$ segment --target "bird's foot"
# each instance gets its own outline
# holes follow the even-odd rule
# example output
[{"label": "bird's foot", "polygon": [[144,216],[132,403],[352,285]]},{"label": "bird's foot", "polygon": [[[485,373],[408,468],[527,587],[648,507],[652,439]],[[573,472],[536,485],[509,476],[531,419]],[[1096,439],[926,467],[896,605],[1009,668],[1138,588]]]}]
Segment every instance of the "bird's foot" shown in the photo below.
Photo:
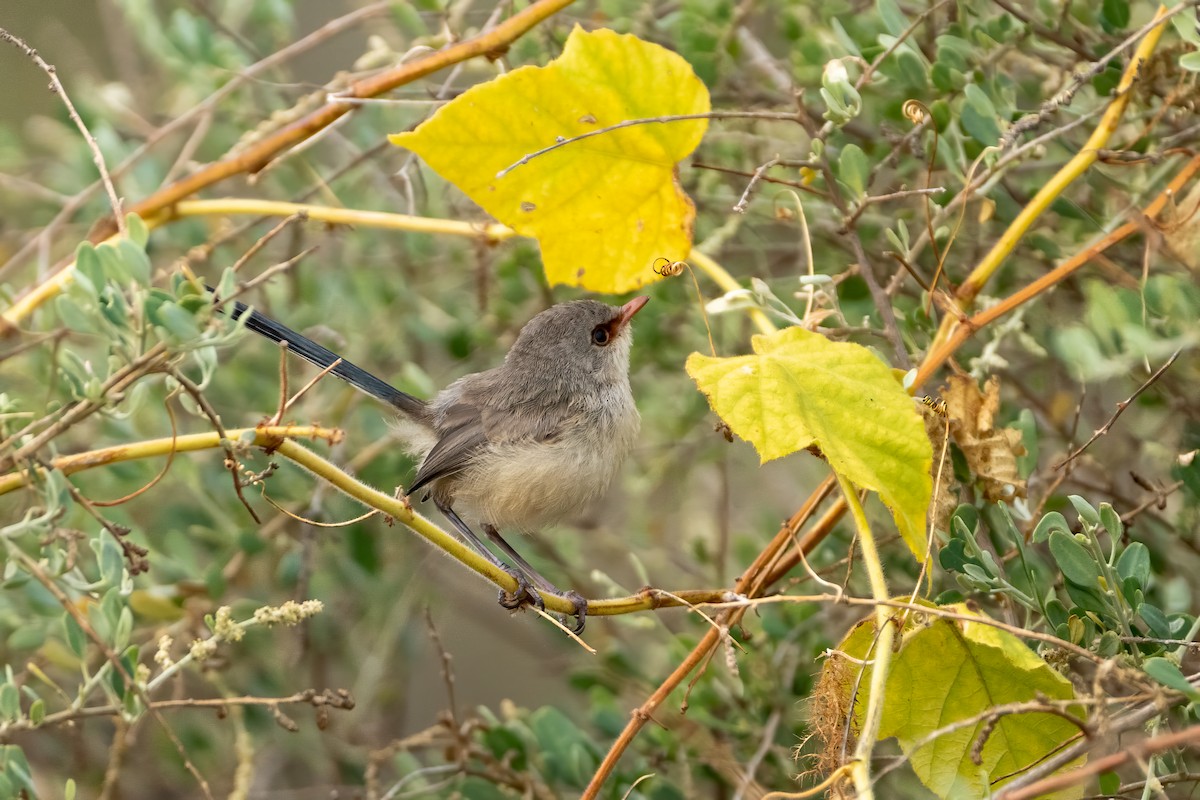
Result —
[{"label": "bird's foot", "polygon": [[522,572],[512,568],[505,568],[505,570],[517,583],[517,590],[511,593],[503,589],[499,590],[498,603],[504,608],[514,610],[527,604],[544,611],[545,607],[543,599],[534,586]]},{"label": "bird's foot", "polygon": [[571,615],[576,618],[577,622],[571,629],[576,636],[581,635],[585,627],[587,614],[588,602],[584,597],[574,590],[561,593],[561,596],[573,605],[573,611]]}]

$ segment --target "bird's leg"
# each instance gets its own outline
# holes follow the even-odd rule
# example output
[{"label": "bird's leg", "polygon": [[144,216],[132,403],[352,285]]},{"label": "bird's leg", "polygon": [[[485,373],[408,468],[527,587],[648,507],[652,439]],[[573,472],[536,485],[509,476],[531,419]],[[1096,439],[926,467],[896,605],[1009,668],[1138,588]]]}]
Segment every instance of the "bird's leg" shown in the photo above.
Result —
[{"label": "bird's leg", "polygon": [[[481,554],[490,562],[512,576],[517,583],[517,591],[510,595],[501,588],[499,603],[506,608],[513,609],[527,602],[544,611],[544,602],[530,581],[530,577],[526,576],[521,569],[515,568],[505,563],[489,550],[483,542],[457,514],[449,504],[435,499],[435,505],[453,525],[467,544]],[[534,572],[533,574],[539,580],[543,580]],[[512,552],[510,547],[507,552]]]},{"label": "bird's leg", "polygon": [[573,630],[577,635],[582,633],[586,622],[587,602],[579,593],[573,590],[565,591],[558,588],[538,573],[501,535],[495,526],[485,523],[483,529],[489,539],[499,547],[538,587],[547,592],[561,597],[572,603],[574,609],[572,614],[578,621]]}]

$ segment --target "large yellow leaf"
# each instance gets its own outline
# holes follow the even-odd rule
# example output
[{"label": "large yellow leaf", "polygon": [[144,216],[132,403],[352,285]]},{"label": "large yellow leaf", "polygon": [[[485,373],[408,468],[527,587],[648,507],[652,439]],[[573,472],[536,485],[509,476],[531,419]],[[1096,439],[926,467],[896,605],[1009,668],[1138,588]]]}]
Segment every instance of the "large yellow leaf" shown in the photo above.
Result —
[{"label": "large yellow leaf", "polygon": [[412,132],[391,135],[390,140],[419,154],[432,168],[504,224],[539,241],[548,280],[613,294],[633,290],[657,278],[651,268],[655,258],[684,259],[690,250],[695,207],[675,182],[675,165],[695,148],[706,130],[706,120],[635,125],[570,144],[533,159],[498,179],[497,174],[524,156],[569,138],[631,119],[709,112],[708,91],[685,60],[665,48],[604,29],[589,33],[575,27],[561,56],[545,67],[523,67],[465,92]]},{"label": "large yellow leaf", "polygon": [[[931,617],[919,623],[910,615],[888,675],[879,738],[896,737],[918,778],[940,798],[983,798],[1051,754],[1079,733],[1079,727],[1052,713],[1011,713],[987,720],[983,715],[996,706],[1036,701],[1040,696],[1053,700],[1070,700],[1075,697],[1072,685],[1015,636],[985,623],[986,616],[961,604],[942,607],[959,614],[980,617],[980,622]],[[871,667],[859,678],[859,665],[841,658],[830,660],[823,669],[822,681],[828,685],[822,703],[836,702],[844,718],[855,686],[859,687],[853,701],[855,725],[860,724],[866,705]],[[855,659],[870,659],[875,630],[873,616],[857,625],[836,649]],[[974,717],[977,721],[930,739],[932,732]],[[1082,788],[1075,787],[1050,795],[1058,800],[1081,796]],[[837,731],[837,725],[827,725],[828,731]],[[1078,767],[1080,760],[1063,769]]]},{"label": "large yellow leaf", "polygon": [[758,335],[751,341],[756,355],[717,359],[694,353],[687,360],[687,371],[708,398],[713,409],[737,435],[753,443],[763,462],[818,444],[832,468],[858,486],[877,492],[893,513],[904,540],[919,559],[926,551],[925,521],[932,490],[931,472],[932,448],[914,404],[894,378],[890,369],[867,349],[853,343],[837,343],[798,327],[791,327],[770,336]]}]

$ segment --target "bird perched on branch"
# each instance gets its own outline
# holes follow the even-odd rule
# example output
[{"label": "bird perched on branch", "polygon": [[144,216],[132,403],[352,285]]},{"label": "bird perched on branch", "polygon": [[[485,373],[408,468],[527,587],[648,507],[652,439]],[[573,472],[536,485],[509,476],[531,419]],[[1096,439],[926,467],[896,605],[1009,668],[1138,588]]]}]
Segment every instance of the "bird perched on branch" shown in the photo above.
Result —
[{"label": "bird perched on branch", "polygon": [[[535,316],[524,326],[500,367],[462,377],[427,401],[409,395],[291,329],[239,303],[233,303],[232,319],[245,319],[245,327],[286,347],[297,355],[332,374],[398,410],[400,435],[420,465],[407,493],[432,500],[466,543],[517,579],[516,593],[500,592],[500,604],[511,609],[526,603],[544,607],[538,588],[571,601],[577,621],[576,632],[583,631],[588,603],[575,591],[564,592],[542,577],[500,534],[500,528],[530,532],[566,519],[605,493],[636,438],[641,423],[628,380],[632,317],[649,301],[644,295],[616,308],[590,299],[557,304]],[[470,524],[476,524],[513,563],[508,565],[489,550]]]}]

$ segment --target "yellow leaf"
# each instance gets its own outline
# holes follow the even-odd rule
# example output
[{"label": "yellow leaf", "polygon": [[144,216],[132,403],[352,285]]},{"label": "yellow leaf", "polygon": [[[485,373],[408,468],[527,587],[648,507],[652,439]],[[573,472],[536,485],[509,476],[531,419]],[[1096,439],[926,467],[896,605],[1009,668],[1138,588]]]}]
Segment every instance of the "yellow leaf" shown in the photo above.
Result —
[{"label": "yellow leaf", "polygon": [[412,132],[393,134],[390,140],[419,154],[436,172],[454,184],[499,221],[539,241],[549,283],[581,286],[597,292],[622,293],[658,279],[651,268],[655,259],[683,260],[690,251],[695,207],[676,183],[675,166],[699,144],[708,124],[705,120],[641,124],[594,136],[541,155],[498,178],[497,174],[522,158],[557,142],[633,119],[709,112],[708,91],[685,60],[665,48],[605,29],[589,33],[576,26],[568,39],[563,54],[545,67],[523,67],[465,92]]},{"label": "yellow leaf", "polygon": [[[938,797],[985,797],[1058,750],[1079,733],[1079,727],[1060,716],[1044,712],[1011,713],[988,718],[985,712],[1000,705],[1048,700],[1073,700],[1073,685],[1012,634],[985,623],[987,617],[962,603],[941,607],[949,611],[979,618],[980,622],[909,614],[889,671],[879,738],[896,737],[917,776]],[[871,669],[843,657],[827,662],[820,681],[825,693],[820,696],[825,731],[839,731],[852,712],[855,733],[865,710]],[[862,660],[871,659],[875,630],[873,616],[857,624],[838,647],[836,652]],[[1083,794],[1077,786],[1049,796],[1061,800]],[[975,720],[931,739],[929,734],[963,720]],[[1071,707],[1066,711],[1083,719],[1081,708]],[[1078,767],[1078,760],[1062,770]]]},{"label": "yellow leaf", "polygon": [[893,377],[889,368],[866,348],[850,343],[836,343],[798,327],[791,327],[770,336],[758,335],[751,340],[756,355],[716,359],[695,353],[688,358],[687,371],[708,398],[713,409],[736,434],[754,444],[763,463],[817,443],[832,468],[858,486],[876,491],[893,512],[904,541],[920,560],[926,553],[925,518],[931,495],[932,446],[913,402]]}]

